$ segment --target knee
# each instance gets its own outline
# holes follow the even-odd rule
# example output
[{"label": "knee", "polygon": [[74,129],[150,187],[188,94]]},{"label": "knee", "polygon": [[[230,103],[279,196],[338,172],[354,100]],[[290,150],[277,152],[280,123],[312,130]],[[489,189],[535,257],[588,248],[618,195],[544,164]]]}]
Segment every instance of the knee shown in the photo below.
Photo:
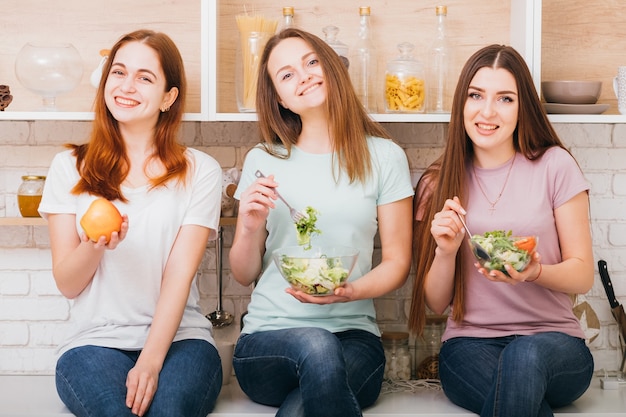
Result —
[{"label": "knee", "polygon": [[342,347],[340,342],[334,334],[324,329],[316,328],[304,328],[302,329],[298,329],[298,334],[297,336],[304,355],[303,360],[311,360],[315,362],[327,362],[330,358],[342,356]]}]

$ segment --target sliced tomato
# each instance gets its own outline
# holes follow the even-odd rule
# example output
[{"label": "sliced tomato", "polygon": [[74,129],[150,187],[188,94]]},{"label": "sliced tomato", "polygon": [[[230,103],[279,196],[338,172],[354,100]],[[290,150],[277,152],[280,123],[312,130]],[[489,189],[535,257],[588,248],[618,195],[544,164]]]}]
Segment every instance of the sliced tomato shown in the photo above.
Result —
[{"label": "sliced tomato", "polygon": [[532,236],[528,237],[524,237],[519,239],[512,243],[519,249],[524,250],[528,252],[532,252],[535,248],[536,244],[536,238]]}]

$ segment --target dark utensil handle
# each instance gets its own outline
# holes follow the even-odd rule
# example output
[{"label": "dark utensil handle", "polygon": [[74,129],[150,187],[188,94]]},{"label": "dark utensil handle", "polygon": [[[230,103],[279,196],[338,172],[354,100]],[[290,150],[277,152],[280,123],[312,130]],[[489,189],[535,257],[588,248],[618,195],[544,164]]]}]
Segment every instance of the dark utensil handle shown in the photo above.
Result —
[{"label": "dark utensil handle", "polygon": [[609,301],[611,308],[614,308],[620,305],[616,298],[611,280],[608,271],[608,267],[606,261],[602,260],[598,261],[599,274]]}]

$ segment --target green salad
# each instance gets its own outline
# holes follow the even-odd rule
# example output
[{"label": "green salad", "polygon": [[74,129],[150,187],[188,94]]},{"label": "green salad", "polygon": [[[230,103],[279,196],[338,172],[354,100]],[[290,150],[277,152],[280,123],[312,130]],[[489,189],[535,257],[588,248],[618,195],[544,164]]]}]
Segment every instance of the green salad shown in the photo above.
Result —
[{"label": "green salad", "polygon": [[305,215],[303,219],[295,223],[297,234],[297,239],[298,245],[304,246],[306,250],[311,248],[311,237],[315,234],[321,234],[321,232],[316,226],[317,217],[319,213],[317,210],[309,206],[307,206],[304,211]]},{"label": "green salad", "polygon": [[509,264],[518,271],[523,270],[530,261],[530,255],[528,251],[520,248],[515,244],[517,240],[512,237],[512,231],[507,232],[500,230],[487,232],[482,235],[473,235],[471,239],[482,246],[491,257],[491,261],[484,261],[482,264],[483,267],[490,270],[499,270],[506,273],[504,265]]},{"label": "green salad", "polygon": [[295,287],[308,294],[317,295],[323,295],[332,294],[333,290],[344,282],[347,278],[349,274],[349,270],[343,266],[340,258],[329,258],[325,257],[317,258],[294,258],[283,254],[279,265],[283,275],[290,284]]}]

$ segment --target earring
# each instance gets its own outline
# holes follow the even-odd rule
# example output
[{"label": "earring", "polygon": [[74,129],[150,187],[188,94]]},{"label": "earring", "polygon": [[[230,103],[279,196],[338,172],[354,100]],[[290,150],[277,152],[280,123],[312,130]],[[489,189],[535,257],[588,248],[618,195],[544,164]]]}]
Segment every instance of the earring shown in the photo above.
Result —
[{"label": "earring", "polygon": [[164,106],[160,108],[161,112],[166,112],[170,110],[170,107],[169,106],[167,107]]}]

